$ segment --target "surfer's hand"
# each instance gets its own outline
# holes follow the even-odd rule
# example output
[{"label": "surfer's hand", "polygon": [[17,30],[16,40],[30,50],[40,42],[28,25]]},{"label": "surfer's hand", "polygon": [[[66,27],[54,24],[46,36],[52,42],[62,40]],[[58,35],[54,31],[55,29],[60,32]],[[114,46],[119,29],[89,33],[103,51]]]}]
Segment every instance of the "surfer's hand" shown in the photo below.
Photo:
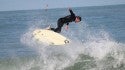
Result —
[{"label": "surfer's hand", "polygon": [[68,25],[66,25],[65,29],[68,30]]}]

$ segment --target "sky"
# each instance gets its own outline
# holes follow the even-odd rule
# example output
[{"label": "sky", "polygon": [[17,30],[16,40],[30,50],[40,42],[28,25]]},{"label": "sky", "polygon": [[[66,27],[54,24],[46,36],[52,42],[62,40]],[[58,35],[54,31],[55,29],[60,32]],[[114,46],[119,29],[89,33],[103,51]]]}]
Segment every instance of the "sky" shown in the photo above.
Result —
[{"label": "sky", "polygon": [[44,9],[48,8],[46,9],[53,8],[66,8],[70,7],[70,8],[74,7],[78,7],[91,6],[97,6],[110,5],[125,4],[125,0],[0,0],[0,11],[5,11],[20,10],[25,10],[40,9]]}]

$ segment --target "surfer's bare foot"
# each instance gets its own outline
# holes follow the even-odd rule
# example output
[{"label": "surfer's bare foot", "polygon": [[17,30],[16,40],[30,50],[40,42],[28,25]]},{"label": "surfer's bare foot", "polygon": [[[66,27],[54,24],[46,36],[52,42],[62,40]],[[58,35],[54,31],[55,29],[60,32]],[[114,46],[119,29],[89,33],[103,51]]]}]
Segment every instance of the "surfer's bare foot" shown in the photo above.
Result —
[{"label": "surfer's bare foot", "polygon": [[50,24],[47,28],[44,29],[51,30]]}]

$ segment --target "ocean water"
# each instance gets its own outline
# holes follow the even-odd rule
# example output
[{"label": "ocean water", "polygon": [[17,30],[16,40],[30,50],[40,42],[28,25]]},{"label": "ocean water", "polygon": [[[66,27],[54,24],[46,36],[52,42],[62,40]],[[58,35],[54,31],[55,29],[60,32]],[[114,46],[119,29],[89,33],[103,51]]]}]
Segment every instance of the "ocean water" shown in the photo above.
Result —
[{"label": "ocean water", "polygon": [[56,25],[58,18],[65,16],[69,14],[70,14],[67,9],[58,9],[38,10],[34,10],[6,11],[1,11],[0,14],[0,70],[125,70],[125,5],[113,5],[109,6],[104,6],[84,7],[72,8],[75,14],[80,16],[82,17],[82,21],[81,22],[77,24],[73,22],[69,24],[69,28],[67,31],[63,26],[61,34],[65,36],[71,40],[71,43],[63,46],[50,46],[46,44],[41,43],[37,43],[32,37],[32,31],[38,28],[44,28],[50,25],[52,26],[50,27],[56,27]]}]

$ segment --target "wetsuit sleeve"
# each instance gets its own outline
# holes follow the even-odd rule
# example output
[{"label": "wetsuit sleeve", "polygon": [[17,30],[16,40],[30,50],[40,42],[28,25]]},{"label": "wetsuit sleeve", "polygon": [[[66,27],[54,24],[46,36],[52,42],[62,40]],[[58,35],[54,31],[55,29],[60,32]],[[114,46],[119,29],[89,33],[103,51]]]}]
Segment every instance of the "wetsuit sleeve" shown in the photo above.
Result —
[{"label": "wetsuit sleeve", "polygon": [[69,9],[70,12],[72,16],[76,16],[75,15],[71,9]]}]

